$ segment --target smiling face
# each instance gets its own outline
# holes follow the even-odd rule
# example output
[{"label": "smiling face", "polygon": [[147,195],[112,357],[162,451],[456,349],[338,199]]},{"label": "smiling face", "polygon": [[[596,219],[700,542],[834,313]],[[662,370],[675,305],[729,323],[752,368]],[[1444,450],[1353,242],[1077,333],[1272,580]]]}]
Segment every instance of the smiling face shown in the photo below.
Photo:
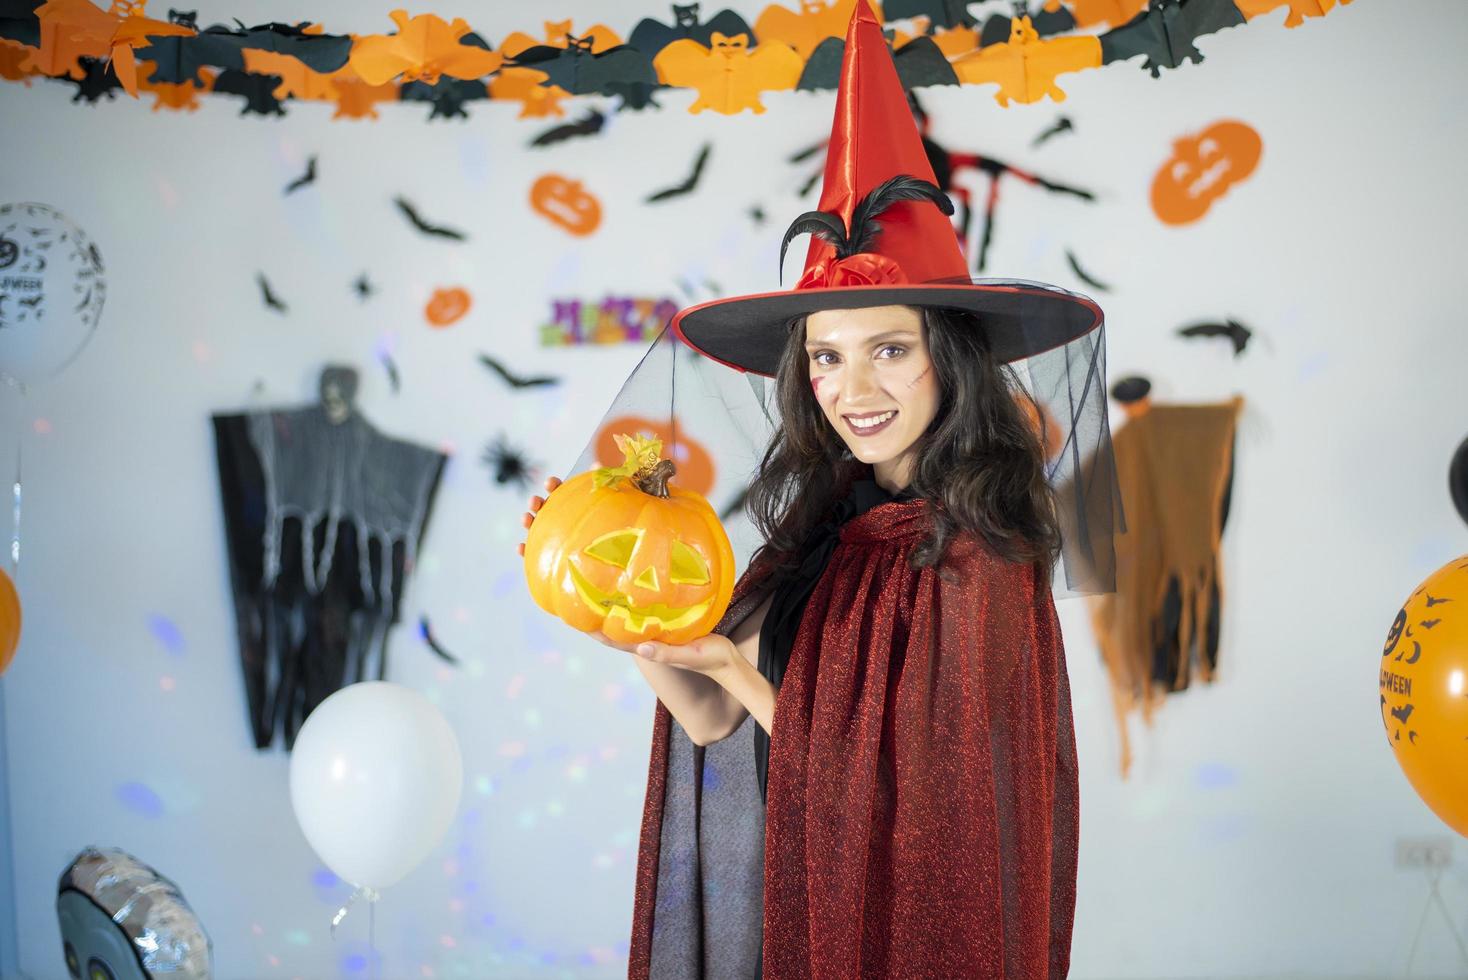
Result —
[{"label": "smiling face", "polygon": [[928,353],[922,317],[916,309],[902,305],[816,312],[807,316],[805,346],[809,374],[814,395],[828,421],[858,460],[872,465],[877,483],[893,493],[910,483],[916,443],[938,412],[942,393]]}]

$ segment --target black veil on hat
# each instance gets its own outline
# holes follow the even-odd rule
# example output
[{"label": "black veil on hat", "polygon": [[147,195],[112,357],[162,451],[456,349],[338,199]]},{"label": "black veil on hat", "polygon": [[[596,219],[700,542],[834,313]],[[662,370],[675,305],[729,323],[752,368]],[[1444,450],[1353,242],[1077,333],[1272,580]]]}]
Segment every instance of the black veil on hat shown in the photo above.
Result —
[{"label": "black veil on hat", "polygon": [[975,314],[996,358],[1006,363],[1038,407],[1047,453],[1047,475],[1059,494],[1063,574],[1055,577],[1057,595],[1104,593],[1115,587],[1113,533],[1122,526],[1107,414],[1103,313],[1091,298],[1053,285],[1021,279],[970,278],[951,220],[952,205],[938,188],[880,26],[866,2],[858,2],[849,27],[819,208],[798,217],[783,237],[781,258],[794,236],[812,235],[803,273],[794,289],[713,300],[679,311],[633,370],[569,475],[623,462],[610,436],[635,429],[660,438],[679,473],[673,481],[704,494],[727,525],[741,571],[760,542],[741,505],[779,423],[772,382],[793,318],[816,310],[896,305],[941,307]]}]

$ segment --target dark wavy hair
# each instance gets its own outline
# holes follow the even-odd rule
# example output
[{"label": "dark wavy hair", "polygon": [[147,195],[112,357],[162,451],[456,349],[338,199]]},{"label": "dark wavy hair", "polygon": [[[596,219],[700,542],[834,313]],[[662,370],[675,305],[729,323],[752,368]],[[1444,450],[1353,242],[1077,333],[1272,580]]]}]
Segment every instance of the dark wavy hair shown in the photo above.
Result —
[{"label": "dark wavy hair", "polygon": [[[995,360],[977,314],[959,310],[919,306],[927,349],[940,386],[940,403],[933,420],[919,438],[910,489],[925,500],[934,519],[932,535],[913,552],[913,566],[938,565],[952,536],[963,531],[976,532],[1001,558],[1038,565],[1048,577],[1060,550],[1060,532],[1053,492],[1046,479],[1042,430],[1030,420],[1046,418],[1009,366]],[[804,315],[793,319],[774,383],[781,424],[767,450],[747,496],[750,516],[766,541],[754,558],[765,576],[783,577],[798,563],[801,547],[817,524],[830,518],[835,506],[867,466],[852,455],[811,394]]]}]

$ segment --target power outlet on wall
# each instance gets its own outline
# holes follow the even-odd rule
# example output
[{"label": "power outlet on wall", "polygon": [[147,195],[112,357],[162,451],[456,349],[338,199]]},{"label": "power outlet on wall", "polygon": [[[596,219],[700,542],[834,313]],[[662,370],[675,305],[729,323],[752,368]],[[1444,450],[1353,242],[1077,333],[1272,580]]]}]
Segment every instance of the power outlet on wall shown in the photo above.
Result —
[{"label": "power outlet on wall", "polygon": [[1448,866],[1452,859],[1453,839],[1449,837],[1404,837],[1396,839],[1395,866],[1400,869],[1442,868]]}]

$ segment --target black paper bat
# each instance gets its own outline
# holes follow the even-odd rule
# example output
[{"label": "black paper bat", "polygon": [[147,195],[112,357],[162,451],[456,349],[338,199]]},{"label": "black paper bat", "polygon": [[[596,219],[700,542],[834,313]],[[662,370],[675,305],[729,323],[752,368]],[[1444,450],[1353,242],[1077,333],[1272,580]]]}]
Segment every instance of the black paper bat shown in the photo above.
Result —
[{"label": "black paper bat", "polygon": [[489,99],[488,87],[481,79],[459,79],[443,76],[433,85],[420,81],[407,82],[401,85],[398,98],[403,101],[417,101],[431,103],[433,107],[428,119],[441,118],[469,118],[464,106],[471,101]]},{"label": "black paper bat", "polygon": [[691,193],[696,187],[702,175],[711,152],[711,143],[705,143],[701,148],[695,160],[690,176],[680,184],[658,191],[650,195],[645,199],[645,203],[654,203]]},{"label": "black paper bat", "polygon": [[1075,275],[1088,285],[1100,291],[1109,291],[1110,287],[1088,275],[1081,269],[1073,253],[1067,248],[1066,253],[1067,260],[1071,268]]},{"label": "black paper bat", "polygon": [[491,356],[481,353],[479,357],[480,363],[495,373],[503,380],[514,388],[531,388],[559,384],[561,379],[554,376],[520,376],[513,373],[500,362]]},{"label": "black paper bat", "polygon": [[317,158],[314,154],[308,160],[306,171],[303,175],[290,183],[285,189],[284,194],[289,194],[302,187],[314,182],[316,180],[317,172],[316,168]]},{"label": "black paper bat", "polygon": [[1234,354],[1236,358],[1244,351],[1253,333],[1249,328],[1232,319],[1227,319],[1224,324],[1214,323],[1200,323],[1177,329],[1178,335],[1187,338],[1220,336],[1228,338],[1233,346]]},{"label": "black paper bat", "polygon": [[905,89],[942,85],[960,85],[959,80],[951,64],[932,38],[927,36],[918,36],[893,51],[893,57],[899,79]]},{"label": "black paper bat", "polygon": [[347,64],[353,42],[350,36],[308,32],[309,21],[294,25],[272,22],[247,28],[237,19],[242,47],[273,52],[293,57],[315,72],[328,74],[337,71]]},{"label": "black paper bat", "polygon": [[41,46],[40,23],[35,11],[41,4],[41,0],[4,0],[0,5],[0,38],[15,41],[37,49]]},{"label": "black paper bat", "polygon": [[559,125],[543,132],[530,141],[529,145],[533,147],[548,146],[574,138],[584,136],[592,136],[602,132],[607,118],[600,112],[592,108],[585,116],[570,123]]},{"label": "black paper bat", "polygon": [[167,19],[169,23],[190,28],[197,31],[197,11],[181,11],[170,7]]},{"label": "black paper bat", "polygon": [[639,21],[628,38],[628,44],[650,59],[670,43],[682,39],[690,39],[706,47],[712,47],[711,34],[716,31],[730,38],[742,32],[750,38],[749,47],[755,47],[754,32],[741,16],[727,9],[721,10],[706,22],[699,22],[699,3],[689,5],[671,5],[676,23],[669,25],[649,18]]},{"label": "black paper bat", "polygon": [[243,72],[245,67],[243,53],[245,35],[224,26],[214,25],[192,36],[151,36],[148,46],[135,48],[136,60],[152,62],[156,66],[151,75],[152,81],[173,84],[200,84],[199,70],[205,66]]},{"label": "black paper bat", "polygon": [[1101,34],[1102,64],[1131,59],[1140,54],[1146,56],[1142,65],[1154,78],[1159,77],[1161,67],[1178,68],[1185,60],[1200,64],[1204,57],[1193,44],[1196,39],[1226,28],[1244,24],[1246,19],[1232,0],[1150,0],[1148,8],[1122,26]]},{"label": "black paper bat", "polygon": [[419,628],[420,636],[432,651],[436,655],[447,662],[456,665],[460,663],[459,659],[444,648],[435,637],[430,623],[426,615],[420,615]]},{"label": "black paper bat", "polygon": [[[1073,14],[1064,6],[1058,4],[1055,12],[1047,12],[1043,8],[1031,15],[1031,26],[1039,37],[1044,37],[1066,33],[1075,29],[1076,25]],[[986,19],[980,31],[978,44],[981,49],[997,43],[1009,42],[1012,32],[1012,18],[1001,14],[993,14]]]},{"label": "black paper bat", "polygon": [[1037,147],[1060,133],[1074,131],[1074,126],[1069,117],[1062,116],[1050,127],[1040,133],[1031,144],[1032,148]]},{"label": "black paper bat", "polygon": [[353,284],[353,288],[356,292],[360,300],[365,301],[376,291],[364,272]]},{"label": "black paper bat", "polygon": [[447,227],[429,224],[419,215],[413,205],[400,195],[393,199],[395,204],[414,226],[417,230],[426,235],[442,237],[458,241],[466,240],[466,235],[458,230]]},{"label": "black paper bat", "polygon": [[933,26],[948,29],[956,27],[972,28],[979,22],[967,10],[970,0],[886,0],[882,6],[883,18],[887,21],[927,17]]},{"label": "black paper bat", "polygon": [[592,53],[592,37],[580,38],[568,35],[566,48],[543,45],[530,47],[519,53],[510,63],[543,72],[549,77],[540,84],[544,86],[558,86],[573,94],[599,94],[620,96],[623,101],[622,108],[641,109],[651,104],[652,92],[659,84],[651,58],[630,45],[619,45],[598,53]]},{"label": "black paper bat", "polygon": [[117,90],[121,89],[121,82],[103,60],[81,55],[78,60],[84,72],[83,78],[79,80],[64,76],[63,80],[76,85],[77,91],[71,101],[94,104],[100,101],[104,95],[110,100],[115,98]]},{"label": "black paper bat", "polygon": [[212,85],[212,92],[242,95],[246,99],[240,115],[254,114],[284,116],[285,112],[281,102],[274,93],[283,80],[281,76],[269,74],[258,74],[237,70],[227,70],[220,73]]},{"label": "black paper bat", "polygon": [[389,354],[383,352],[379,354],[379,358],[387,373],[392,391],[396,395],[400,390],[400,376],[396,363]]},{"label": "black paper bat", "polygon": [[273,292],[264,274],[257,272],[257,282],[261,291],[263,301],[266,307],[281,313],[289,312],[287,306]]}]

